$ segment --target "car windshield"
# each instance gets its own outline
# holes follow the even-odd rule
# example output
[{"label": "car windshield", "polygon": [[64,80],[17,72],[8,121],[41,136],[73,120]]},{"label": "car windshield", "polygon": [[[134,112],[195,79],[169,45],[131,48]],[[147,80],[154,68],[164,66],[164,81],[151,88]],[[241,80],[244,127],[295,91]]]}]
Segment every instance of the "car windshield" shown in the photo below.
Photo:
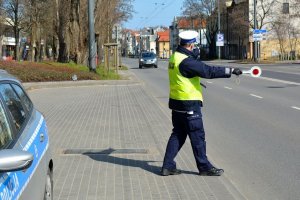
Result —
[{"label": "car windshield", "polygon": [[155,56],[155,54],[150,52],[146,52],[148,53],[142,53],[142,56],[140,57],[145,58],[154,58]]}]

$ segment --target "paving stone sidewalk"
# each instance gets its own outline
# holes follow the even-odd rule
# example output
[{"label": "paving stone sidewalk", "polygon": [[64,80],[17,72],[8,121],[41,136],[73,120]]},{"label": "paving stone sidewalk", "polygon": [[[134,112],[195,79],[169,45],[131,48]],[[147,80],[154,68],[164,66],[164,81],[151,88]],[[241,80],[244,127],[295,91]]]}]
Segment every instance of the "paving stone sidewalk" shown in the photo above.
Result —
[{"label": "paving stone sidewalk", "polygon": [[124,199],[133,200],[149,199],[158,200],[193,199],[197,200],[216,199],[222,200],[243,199],[242,195],[239,194],[225,176],[219,177],[202,177],[198,175],[190,145],[188,139],[177,157],[177,166],[184,171],[182,175],[163,177],[159,174],[167,141],[171,131],[170,111],[162,106],[147,90],[143,84],[133,78],[129,80],[117,81],[102,81],[85,83],[81,82],[38,84],[29,83],[24,86],[30,89],[29,94],[36,106],[45,116],[48,125],[54,161],[54,200],[100,200],[104,199],[111,200]]}]

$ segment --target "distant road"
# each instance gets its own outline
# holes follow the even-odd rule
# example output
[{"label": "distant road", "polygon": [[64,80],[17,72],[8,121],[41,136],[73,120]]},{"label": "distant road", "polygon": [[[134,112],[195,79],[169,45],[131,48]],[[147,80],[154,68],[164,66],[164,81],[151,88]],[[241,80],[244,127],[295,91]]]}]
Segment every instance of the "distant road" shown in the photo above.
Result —
[{"label": "distant road", "polygon": [[[245,75],[240,77],[240,84],[236,84],[235,77],[228,79],[215,79],[209,80],[205,79],[201,80],[207,87],[204,91],[204,102],[203,113],[207,139],[209,157],[217,166],[225,169],[225,175],[246,198],[253,199],[272,200],[276,199],[293,200],[300,199],[300,109],[300,64],[275,64],[273,65],[260,65],[263,70],[262,78],[254,78]],[[137,59],[126,59],[122,61],[143,81],[145,85],[167,110],[168,96],[168,87],[167,60],[160,61],[157,69],[152,68],[146,69],[138,69]],[[223,65],[248,69],[253,65],[214,62],[207,62],[216,65]]]},{"label": "distant road", "polygon": [[[300,85],[300,64],[267,64],[269,65],[263,64],[256,64],[261,67],[263,71],[262,76],[263,77],[265,77],[285,81],[299,83]],[[229,66],[234,67],[239,67],[243,69],[249,69],[255,64],[244,64],[230,63],[230,61],[223,62],[223,63],[216,61],[208,61],[205,63],[213,65]],[[160,60],[160,65],[163,69],[167,69],[167,64],[168,60]]]},{"label": "distant road", "polygon": [[295,65],[285,66],[275,66],[277,65],[269,66],[262,66],[263,70],[264,70],[263,77],[267,77],[276,79],[289,81],[293,82],[300,83],[300,65],[298,64],[293,64]]}]

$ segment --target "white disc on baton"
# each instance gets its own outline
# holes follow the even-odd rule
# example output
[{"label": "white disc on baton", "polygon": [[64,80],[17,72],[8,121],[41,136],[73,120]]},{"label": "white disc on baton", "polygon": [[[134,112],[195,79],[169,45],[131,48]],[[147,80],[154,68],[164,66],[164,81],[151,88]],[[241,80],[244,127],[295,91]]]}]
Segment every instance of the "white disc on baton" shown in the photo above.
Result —
[{"label": "white disc on baton", "polygon": [[249,74],[253,77],[260,77],[262,73],[262,71],[260,67],[258,66],[253,66],[250,70],[244,71],[242,71],[244,75],[245,74]]}]

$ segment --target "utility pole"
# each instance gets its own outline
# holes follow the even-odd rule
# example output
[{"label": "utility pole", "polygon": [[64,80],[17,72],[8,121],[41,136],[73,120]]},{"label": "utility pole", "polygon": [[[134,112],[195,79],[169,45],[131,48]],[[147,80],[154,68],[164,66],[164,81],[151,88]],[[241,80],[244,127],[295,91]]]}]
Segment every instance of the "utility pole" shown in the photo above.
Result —
[{"label": "utility pole", "polygon": [[[220,0],[218,0],[218,34],[220,34]],[[221,46],[218,46],[218,59],[221,59]]]},{"label": "utility pole", "polygon": [[88,14],[89,32],[89,65],[90,71],[96,72],[96,51],[95,38],[94,21],[94,0],[88,0]]},{"label": "utility pole", "polygon": [[[254,20],[254,31],[253,32],[257,29],[257,25],[256,14],[256,0],[254,0],[254,18],[253,16]],[[257,62],[257,56],[258,58],[257,53],[257,41],[254,40],[254,61]]]},{"label": "utility pole", "polygon": [[140,30],[140,40],[139,47],[140,45],[139,50],[139,54],[141,54],[142,46],[142,32]]},{"label": "utility pole", "polygon": [[116,28],[115,32],[116,30],[116,45],[117,43],[116,50],[117,48],[116,53],[116,61],[117,69],[120,65],[119,62],[120,64],[119,55],[119,38],[118,40],[119,36],[118,34],[119,28],[117,24],[115,28]]}]

